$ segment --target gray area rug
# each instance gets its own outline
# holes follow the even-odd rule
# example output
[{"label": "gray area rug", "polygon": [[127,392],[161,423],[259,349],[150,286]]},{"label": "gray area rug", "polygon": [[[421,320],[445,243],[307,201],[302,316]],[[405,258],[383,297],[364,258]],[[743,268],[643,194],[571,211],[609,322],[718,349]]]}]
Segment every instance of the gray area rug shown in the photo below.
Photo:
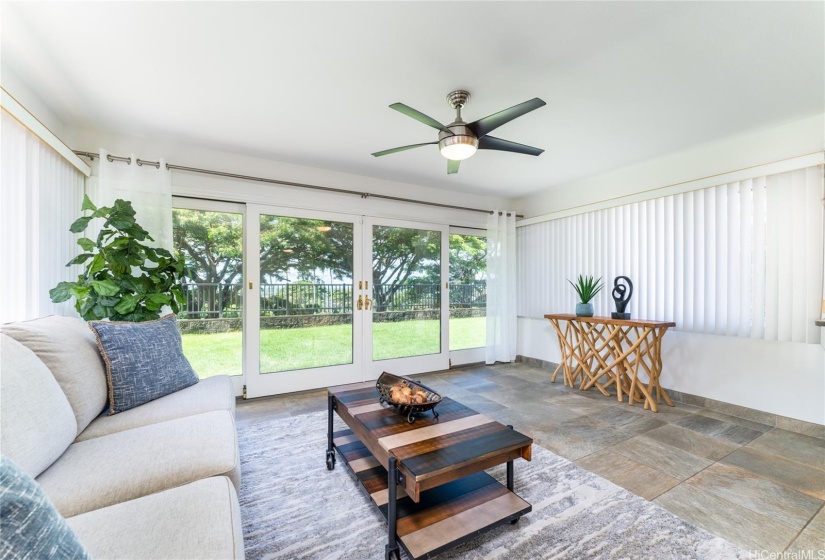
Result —
[{"label": "gray area rug", "polygon": [[[340,459],[335,471],[328,471],[324,463],[326,444],[326,411],[279,420],[267,421],[239,428],[242,477],[240,500],[247,560],[284,559],[383,559],[387,523]],[[656,558],[705,559],[750,558],[747,552],[686,522],[667,511],[534,444],[532,462],[515,461],[515,492],[533,505],[533,511],[523,517],[517,525],[499,527],[458,548],[440,555],[438,559],[507,559]],[[503,466],[487,471],[503,483],[506,473]],[[336,430],[346,427],[336,417]]]}]

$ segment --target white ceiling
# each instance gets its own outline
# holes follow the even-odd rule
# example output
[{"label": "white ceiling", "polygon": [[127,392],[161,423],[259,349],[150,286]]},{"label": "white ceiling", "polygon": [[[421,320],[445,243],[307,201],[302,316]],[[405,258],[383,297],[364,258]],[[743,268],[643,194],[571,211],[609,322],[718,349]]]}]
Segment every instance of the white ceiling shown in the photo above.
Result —
[{"label": "white ceiling", "polygon": [[[179,141],[212,148],[471,193],[518,197],[725,136],[782,124],[825,112],[825,46],[823,3],[717,2],[527,2],[313,3],[262,2],[2,3],[2,62],[29,85],[68,126]],[[493,135],[546,149],[540,157],[485,151],[464,162],[458,175],[446,176],[446,162],[433,146],[373,159],[371,151],[435,140],[438,132],[386,107],[399,100],[447,124],[454,117],[444,96],[455,88],[467,88],[473,95],[463,114],[468,122],[537,96],[549,105],[497,129]]]}]

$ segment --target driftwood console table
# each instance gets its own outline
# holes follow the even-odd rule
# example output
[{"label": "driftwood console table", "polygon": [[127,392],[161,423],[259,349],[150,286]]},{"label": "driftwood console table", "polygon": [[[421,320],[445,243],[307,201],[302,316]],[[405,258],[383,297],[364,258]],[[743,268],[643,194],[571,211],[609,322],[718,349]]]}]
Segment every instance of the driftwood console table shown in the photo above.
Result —
[{"label": "driftwood console table", "polygon": [[[644,402],[644,408],[657,412],[662,399],[670,406],[674,406],[671,400],[659,383],[659,378],[662,368],[661,341],[668,328],[676,326],[674,322],[638,320],[624,320],[601,317],[580,317],[570,314],[549,314],[544,317],[550,321],[558,336],[561,353],[561,362],[551,378],[554,383],[559,370],[563,372],[564,383],[573,388],[578,381],[580,390],[587,390],[594,386],[605,395],[609,396],[608,387],[615,386],[618,400],[623,402],[623,395],[627,395],[629,404]],[[639,373],[645,373],[649,379],[646,385],[639,377]]]}]

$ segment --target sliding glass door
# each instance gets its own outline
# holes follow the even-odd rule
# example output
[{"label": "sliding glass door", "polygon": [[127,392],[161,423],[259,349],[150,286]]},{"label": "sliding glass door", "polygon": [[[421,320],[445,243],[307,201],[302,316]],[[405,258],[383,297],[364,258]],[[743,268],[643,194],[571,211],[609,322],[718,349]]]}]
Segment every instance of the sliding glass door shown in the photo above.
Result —
[{"label": "sliding glass door", "polygon": [[178,323],[182,338],[184,354],[201,380],[216,375],[231,375],[238,395],[243,391],[244,305],[244,205],[175,197],[173,213],[173,248],[185,262],[184,287],[185,301],[178,315]]},{"label": "sliding glass door", "polygon": [[185,285],[186,301],[178,317],[185,354],[200,378],[223,374],[232,376],[239,396],[245,387],[248,398],[376,379],[383,370],[406,375],[449,368],[449,299],[447,290],[449,238],[446,226],[258,205],[247,205],[175,198],[173,245],[186,262]]},{"label": "sliding glass door", "polygon": [[364,218],[365,254],[363,276],[366,283],[363,287],[365,310],[365,379],[375,379],[384,371],[399,374],[412,374],[449,368],[448,330],[447,326],[448,308],[446,289],[448,250],[446,226],[402,221]]},{"label": "sliding glass door", "polygon": [[246,326],[249,333],[247,348],[247,395],[251,397],[309,389],[359,381],[364,377],[360,354],[362,316],[355,307],[354,272],[360,268],[360,217],[248,205],[247,251],[250,256],[246,288],[248,304]]}]

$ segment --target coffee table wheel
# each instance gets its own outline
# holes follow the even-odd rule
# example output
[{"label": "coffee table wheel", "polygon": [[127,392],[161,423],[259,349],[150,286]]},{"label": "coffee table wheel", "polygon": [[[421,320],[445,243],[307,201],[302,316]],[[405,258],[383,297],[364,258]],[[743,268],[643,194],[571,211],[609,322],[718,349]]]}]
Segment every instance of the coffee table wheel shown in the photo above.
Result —
[{"label": "coffee table wheel", "polygon": [[390,549],[389,545],[385,545],[385,560],[392,560],[390,559],[400,560],[400,551],[397,545],[394,549]]},{"label": "coffee table wheel", "polygon": [[513,525],[517,524],[519,522],[520,518],[521,517],[517,517],[511,520],[510,519],[510,524]]},{"label": "coffee table wheel", "polygon": [[326,458],[326,465],[328,470],[334,470],[335,465],[336,461],[334,451],[327,451]]}]

